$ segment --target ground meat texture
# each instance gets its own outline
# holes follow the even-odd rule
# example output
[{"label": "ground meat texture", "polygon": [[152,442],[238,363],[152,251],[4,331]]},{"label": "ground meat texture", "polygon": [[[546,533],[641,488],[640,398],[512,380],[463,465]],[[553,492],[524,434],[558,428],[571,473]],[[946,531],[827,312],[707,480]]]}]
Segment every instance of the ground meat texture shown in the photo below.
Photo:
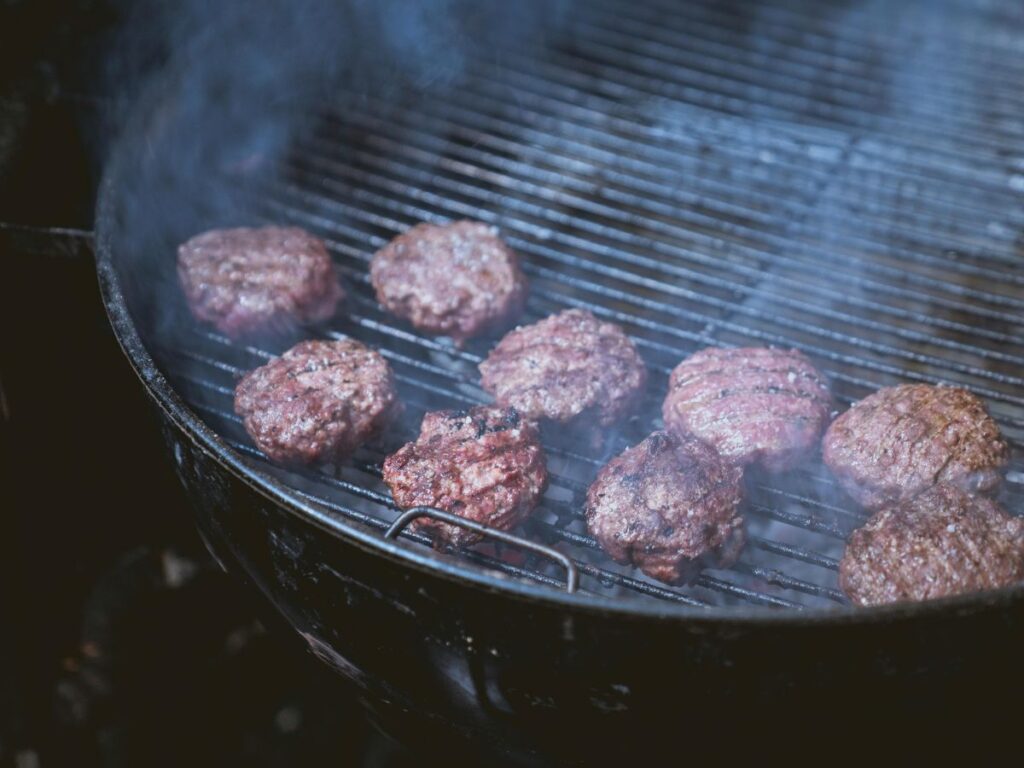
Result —
[{"label": "ground meat texture", "polygon": [[704,562],[725,567],[734,563],[745,541],[743,523],[737,512],[742,496],[742,469],[726,461],[710,446],[692,437],[677,437],[665,432],[655,432],[639,444],[625,451],[602,468],[588,492],[585,513],[589,530],[612,558],[621,563],[634,565],[653,578],[670,584],[690,580]]},{"label": "ground meat texture", "polygon": [[571,309],[549,317],[535,324],[518,328],[506,335],[480,366],[483,388],[494,396],[499,405],[514,407],[529,419],[545,419],[564,424],[575,422],[607,427],[632,412],[641,400],[646,386],[647,372],[643,361],[629,337],[616,325],[598,320],[592,313],[583,310]]},{"label": "ground meat texture", "polygon": [[296,324],[319,322],[333,315],[344,295],[329,255],[322,241],[299,228],[266,227],[213,230],[192,238],[178,248],[178,274],[189,305],[196,318],[210,323],[227,336],[234,338],[269,332],[286,332]]},{"label": "ground meat texture", "polygon": [[394,239],[374,255],[370,267],[370,274],[378,302],[389,312],[408,321],[416,328],[427,333],[450,336],[458,342],[510,324],[522,313],[527,293],[527,281],[520,267],[518,257],[499,237],[496,228],[478,222],[460,221],[446,225],[420,224]]},{"label": "ground meat texture", "polygon": [[825,378],[800,351],[765,348],[707,348],[681,362],[671,374],[668,394],[663,404],[665,428],[678,435],[691,434],[711,444],[726,458],[741,465],[758,464],[769,471],[779,472],[794,468],[814,450],[830,418],[832,401]]},{"label": "ground meat texture", "polygon": [[[435,507],[501,530],[509,530],[526,518],[541,498],[547,479],[544,454],[536,427],[523,419],[515,410],[482,405],[469,410],[432,412],[425,415],[418,438],[387,458],[382,473],[398,506],[403,509],[419,506]],[[410,525],[432,536],[436,545],[467,546],[480,540],[480,535],[467,529],[421,517]]]},{"label": "ground meat texture", "polygon": [[823,441],[824,460],[846,491],[865,508],[874,509],[911,497],[939,482],[946,482],[972,492],[989,492],[1000,486],[1002,470],[1009,461],[1009,448],[980,399],[965,389],[924,385],[904,385],[882,389],[857,403],[831,425]]},{"label": "ground meat texture", "polygon": [[379,353],[354,340],[344,339],[336,341],[307,341],[299,343],[282,356],[247,374],[236,387],[234,408],[255,444],[272,460],[284,464],[308,464],[335,461],[344,458],[383,429],[400,408],[391,368]]},{"label": "ground meat texture", "polygon": [[1006,586],[1024,580],[1024,520],[1010,516],[995,502],[984,497],[971,496],[953,485],[939,484],[915,497],[879,511],[861,528],[852,534],[840,565],[840,585],[851,600],[860,605],[875,605],[903,601],[918,601]]}]

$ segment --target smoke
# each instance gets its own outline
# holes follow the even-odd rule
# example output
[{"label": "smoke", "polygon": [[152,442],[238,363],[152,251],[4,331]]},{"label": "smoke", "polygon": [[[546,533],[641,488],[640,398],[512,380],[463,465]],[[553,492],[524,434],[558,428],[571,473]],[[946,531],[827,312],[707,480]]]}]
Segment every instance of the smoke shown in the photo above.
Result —
[{"label": "smoke", "polygon": [[422,99],[458,86],[471,59],[483,59],[520,38],[543,36],[565,17],[567,0],[507,3],[497,0],[268,0],[261,3],[145,0],[126,4],[105,75],[117,95],[115,122],[125,127],[117,146],[122,163],[117,177],[123,188],[119,240],[126,248],[148,256],[129,260],[127,279],[138,319],[160,333],[180,325],[183,310],[173,271],[175,245],[206,228],[254,224],[256,192],[278,173],[287,150],[325,108],[343,112],[371,97],[378,99],[411,93]]},{"label": "smoke", "polygon": [[[980,381],[974,374],[942,365],[965,322],[983,322],[982,312],[930,282],[956,247],[965,273],[994,254],[1011,255],[1024,222],[1020,209],[1024,157],[997,155],[975,142],[979,122],[1011,137],[1024,130],[1019,116],[1004,109],[1015,72],[999,70],[1019,40],[988,12],[1003,3],[938,0],[934,3],[681,3],[662,21],[645,5],[610,20],[608,4],[578,5],[570,17],[568,0],[308,0],[216,3],[144,1],[132,4],[107,75],[125,96],[120,236],[133,311],[150,338],[171,342],[179,329],[193,329],[174,272],[174,248],[199,230],[261,222],[266,208],[258,204],[294,146],[308,139],[336,162],[334,170],[303,170],[302,224],[335,236],[338,261],[361,271],[363,257],[412,218],[466,215],[496,223],[532,268],[531,320],[577,301],[596,301],[637,339],[654,372],[647,411],[607,441],[619,449],[656,427],[666,372],[692,349],[713,344],[802,346],[830,375],[841,406],[909,376]],[[836,558],[857,515],[820,466],[787,477],[749,480],[768,513],[752,517],[751,534]],[[545,36],[569,40],[537,81],[562,71],[559,87],[532,92],[521,56],[500,85],[470,81],[478,66]],[[481,397],[477,386],[440,380],[428,403],[440,408]],[[428,362],[476,381],[476,367],[439,342]],[[348,193],[374,207],[373,219],[348,216],[338,202]],[[818,584],[828,563],[809,562],[804,570],[787,563],[787,572]],[[771,569],[771,551],[750,546],[744,561]],[[351,120],[332,121],[329,137],[311,134],[323,111]],[[960,353],[960,361],[999,372],[998,359]],[[578,488],[553,488],[566,505],[577,504]],[[589,465],[567,479],[584,487],[593,471]],[[574,462],[553,457],[551,469],[571,474]],[[264,361],[239,352],[242,367]],[[588,49],[587,36],[609,41]],[[986,330],[1016,334],[1017,326]]]}]

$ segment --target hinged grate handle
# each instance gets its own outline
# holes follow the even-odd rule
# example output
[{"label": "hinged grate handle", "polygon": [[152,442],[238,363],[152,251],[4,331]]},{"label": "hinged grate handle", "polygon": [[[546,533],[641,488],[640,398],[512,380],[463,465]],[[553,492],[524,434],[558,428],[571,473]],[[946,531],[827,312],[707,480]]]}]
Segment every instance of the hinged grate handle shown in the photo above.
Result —
[{"label": "hinged grate handle", "polygon": [[487,526],[440,509],[424,506],[418,506],[405,511],[387,530],[383,536],[387,539],[393,539],[415,519],[426,517],[452,525],[468,529],[485,537],[490,538],[534,552],[557,562],[566,569],[566,591],[571,594],[577,590],[579,581],[578,570],[573,560],[562,553],[549,547],[522,538],[501,530]]}]

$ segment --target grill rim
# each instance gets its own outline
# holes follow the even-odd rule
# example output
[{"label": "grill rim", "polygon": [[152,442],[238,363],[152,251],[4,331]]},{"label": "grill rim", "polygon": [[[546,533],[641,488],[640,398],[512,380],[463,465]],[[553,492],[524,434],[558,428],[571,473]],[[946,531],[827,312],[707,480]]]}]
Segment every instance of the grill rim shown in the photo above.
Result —
[{"label": "grill rim", "polygon": [[788,610],[752,605],[698,607],[675,603],[613,598],[582,593],[568,594],[562,589],[500,577],[431,556],[416,544],[389,540],[370,531],[364,531],[303,500],[280,481],[245,464],[240,455],[190,408],[163,375],[142,339],[128,309],[116,263],[115,225],[119,201],[118,182],[128,164],[132,142],[126,140],[146,113],[141,100],[138,110],[112,151],[100,182],[96,212],[95,254],[100,296],[116,339],[136,375],[161,411],[193,444],[254,491],[286,512],[334,537],[344,539],[368,551],[433,576],[516,599],[544,603],[570,611],[583,611],[623,618],[676,620],[680,622],[744,627],[771,626],[865,625],[896,620],[915,620],[953,613],[962,616],[995,608],[1024,606],[1024,584],[983,592],[925,601],[866,607],[846,605]]},{"label": "grill rim", "polygon": [[[562,582],[557,585],[527,577],[511,578],[493,574],[465,560],[437,558],[430,549],[407,539],[401,542],[384,539],[384,533],[362,528],[321,504],[306,502],[304,494],[271,475],[247,464],[240,453],[190,406],[161,371],[138,331],[130,312],[117,267],[116,223],[123,198],[119,181],[130,179],[132,160],[148,149],[152,135],[159,133],[160,108],[180,84],[174,68],[151,80],[133,103],[119,134],[111,145],[97,193],[94,245],[101,299],[119,345],[151,398],[166,418],[191,442],[236,478],[289,515],[293,515],[329,535],[398,564],[464,586],[547,606],[619,618],[675,620],[679,623],[745,629],[761,626],[832,626],[846,624],[864,626],[896,620],[925,620],[951,614],[964,617],[994,609],[1024,611],[1024,583],[999,589],[926,601],[867,607],[836,603],[823,607],[783,608],[752,604],[700,606],[676,602],[610,597],[584,592],[566,593]],[[657,587],[657,583],[633,572],[631,576]],[[578,566],[586,563],[569,555]]]}]

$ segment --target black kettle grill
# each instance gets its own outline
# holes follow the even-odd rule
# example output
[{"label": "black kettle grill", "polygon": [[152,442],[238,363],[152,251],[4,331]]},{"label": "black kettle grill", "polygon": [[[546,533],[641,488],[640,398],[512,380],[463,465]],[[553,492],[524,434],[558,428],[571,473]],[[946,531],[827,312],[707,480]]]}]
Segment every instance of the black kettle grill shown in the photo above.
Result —
[{"label": "black kettle grill", "polygon": [[[103,297],[116,335],[160,414],[167,443],[207,544],[221,564],[257,588],[329,668],[351,681],[381,727],[408,743],[442,750],[465,744],[525,765],[550,760],[579,763],[675,747],[684,739],[736,733],[757,725],[839,732],[865,715],[924,719],[982,708],[1023,680],[1024,588],[867,610],[850,607],[836,586],[844,538],[866,518],[815,464],[785,477],[750,477],[747,549],[734,569],[703,572],[691,586],[667,587],[608,560],[587,533],[580,516],[582,494],[602,462],[655,427],[668,371],[687,354],[706,345],[785,345],[802,349],[826,371],[843,408],[880,387],[901,382],[956,383],[983,396],[1014,448],[1003,504],[1020,514],[1024,479],[1024,205],[1024,16],[1015,3],[843,3],[598,2],[579,3],[560,31],[472,59],[455,85],[383,92],[325,104],[267,174],[258,155],[213,171],[245,204],[245,221],[224,221],[222,205],[196,214],[207,182],[162,189],[153,163],[172,142],[184,99],[172,86],[154,90],[140,105],[107,170],[97,217],[97,262]],[[553,482],[541,509],[523,528],[462,553],[435,553],[400,517],[379,477],[383,456],[413,435],[424,410],[484,402],[475,368],[495,339],[456,346],[417,333],[378,309],[366,273],[374,250],[417,221],[460,218],[493,222],[523,258],[532,286],[526,322],[572,305],[620,324],[634,337],[652,373],[647,409],[595,456],[557,435],[545,435]],[[236,377],[286,348],[284,341],[240,345],[192,322],[175,287],[173,246],[203,227],[272,221],[303,226],[326,240],[351,297],[340,317],[306,335],[355,337],[381,350],[396,372],[407,413],[395,432],[335,470],[282,470],[261,457],[231,411]]]}]

